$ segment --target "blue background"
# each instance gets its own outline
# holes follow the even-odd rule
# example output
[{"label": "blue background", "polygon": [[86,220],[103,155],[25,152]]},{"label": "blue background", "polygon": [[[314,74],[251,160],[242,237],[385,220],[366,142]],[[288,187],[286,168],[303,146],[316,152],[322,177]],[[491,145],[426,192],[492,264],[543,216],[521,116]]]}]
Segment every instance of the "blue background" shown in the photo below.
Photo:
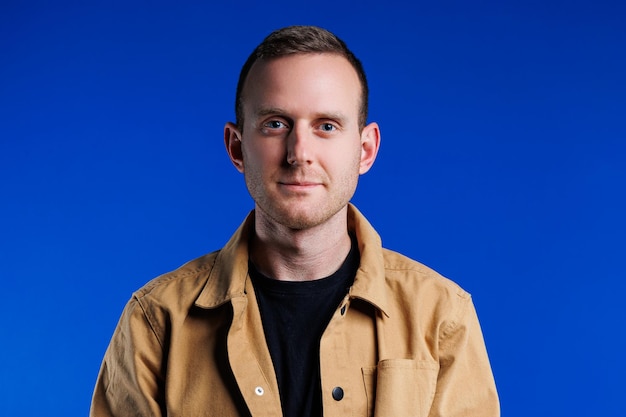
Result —
[{"label": "blue background", "polygon": [[242,178],[230,164],[222,147],[223,122],[234,119],[233,102],[238,72],[249,52],[272,30],[290,24],[319,24],[340,35],[363,61],[371,84],[370,119],[381,124],[383,140],[377,164],[362,179],[354,201],[383,236],[383,244],[417,259],[458,282],[474,296],[500,394],[504,416],[625,416],[626,330],[624,263],[626,252],[626,6],[620,1],[429,2],[367,1],[229,3],[101,2],[36,2],[4,0],[0,7],[0,266],[1,275],[0,416],[86,416],[99,364],[122,309],[132,292],[153,277],[223,245],[252,206]]}]

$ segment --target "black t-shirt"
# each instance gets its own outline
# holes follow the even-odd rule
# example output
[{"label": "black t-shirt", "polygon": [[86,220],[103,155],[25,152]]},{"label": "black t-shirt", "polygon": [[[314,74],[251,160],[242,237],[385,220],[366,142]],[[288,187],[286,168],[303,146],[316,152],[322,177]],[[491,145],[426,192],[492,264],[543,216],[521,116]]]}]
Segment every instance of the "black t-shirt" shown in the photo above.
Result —
[{"label": "black t-shirt", "polygon": [[336,309],[352,284],[360,261],[359,251],[353,240],[352,249],[341,267],[331,276],[311,281],[281,281],[266,277],[257,271],[251,261],[249,265],[250,274],[255,290],[261,314],[266,340],[277,377],[284,417],[322,417],[319,363],[319,348],[321,336]]}]

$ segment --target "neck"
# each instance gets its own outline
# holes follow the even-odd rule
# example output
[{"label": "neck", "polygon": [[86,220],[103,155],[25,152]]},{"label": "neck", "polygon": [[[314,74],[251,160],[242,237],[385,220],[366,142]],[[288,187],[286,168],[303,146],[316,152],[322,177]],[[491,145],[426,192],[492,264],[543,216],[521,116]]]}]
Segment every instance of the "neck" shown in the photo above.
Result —
[{"label": "neck", "polygon": [[300,281],[312,280],[327,277],[339,269],[351,249],[351,241],[347,228],[347,206],[322,224],[311,228],[295,230],[276,223],[259,210],[255,210],[255,233],[252,239],[250,249],[250,256],[257,269],[265,275],[279,280]]}]

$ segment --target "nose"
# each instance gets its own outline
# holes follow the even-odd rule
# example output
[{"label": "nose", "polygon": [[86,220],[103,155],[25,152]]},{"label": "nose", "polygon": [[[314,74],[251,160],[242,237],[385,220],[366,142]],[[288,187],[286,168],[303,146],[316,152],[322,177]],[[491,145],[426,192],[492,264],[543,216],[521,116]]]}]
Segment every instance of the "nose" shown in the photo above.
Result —
[{"label": "nose", "polygon": [[287,138],[287,161],[289,165],[296,166],[307,164],[311,162],[311,138],[308,137],[308,131],[305,126],[301,126],[295,125]]}]

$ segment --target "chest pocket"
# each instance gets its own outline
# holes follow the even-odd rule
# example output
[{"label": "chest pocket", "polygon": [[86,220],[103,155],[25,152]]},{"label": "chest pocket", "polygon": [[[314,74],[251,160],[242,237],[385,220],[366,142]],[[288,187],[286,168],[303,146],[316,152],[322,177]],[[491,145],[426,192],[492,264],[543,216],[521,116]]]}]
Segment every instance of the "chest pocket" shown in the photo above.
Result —
[{"label": "chest pocket", "polygon": [[437,362],[406,359],[387,359],[379,362],[377,367],[363,368],[362,371],[368,403],[368,416],[373,417],[427,417],[435,394],[437,376],[439,368]]}]

